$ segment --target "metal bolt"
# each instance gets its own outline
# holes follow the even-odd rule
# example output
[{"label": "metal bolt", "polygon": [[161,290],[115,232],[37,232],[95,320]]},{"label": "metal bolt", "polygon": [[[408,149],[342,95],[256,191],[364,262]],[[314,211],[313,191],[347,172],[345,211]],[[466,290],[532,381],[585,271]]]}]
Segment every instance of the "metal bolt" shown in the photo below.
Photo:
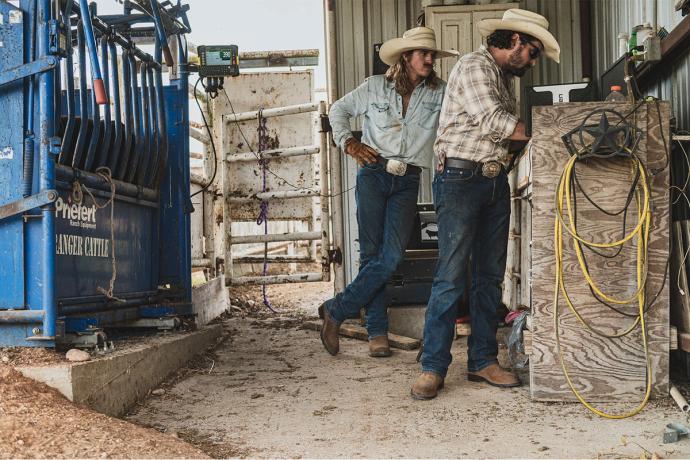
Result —
[{"label": "metal bolt", "polygon": [[47,195],[48,200],[52,201],[56,201],[57,199],[57,192],[53,191],[49,191]]},{"label": "metal bolt", "polygon": [[32,333],[37,336],[41,334],[41,329],[38,327],[36,327],[32,329]]}]

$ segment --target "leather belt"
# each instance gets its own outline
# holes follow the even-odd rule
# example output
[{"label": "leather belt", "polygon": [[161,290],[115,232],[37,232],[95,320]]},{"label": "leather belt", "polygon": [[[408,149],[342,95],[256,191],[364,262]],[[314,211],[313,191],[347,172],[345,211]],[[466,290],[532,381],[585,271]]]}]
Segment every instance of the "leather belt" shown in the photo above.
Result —
[{"label": "leather belt", "polygon": [[[405,175],[416,174],[420,174],[422,170],[422,168],[411,164],[407,164]],[[377,158],[377,162],[383,166],[385,168],[388,162],[388,159],[378,156]]]},{"label": "leather belt", "polygon": [[484,177],[491,178],[497,177],[504,169],[503,165],[497,161],[479,162],[456,158],[446,158],[445,163],[445,167],[465,169],[471,169],[476,172],[480,172]]}]

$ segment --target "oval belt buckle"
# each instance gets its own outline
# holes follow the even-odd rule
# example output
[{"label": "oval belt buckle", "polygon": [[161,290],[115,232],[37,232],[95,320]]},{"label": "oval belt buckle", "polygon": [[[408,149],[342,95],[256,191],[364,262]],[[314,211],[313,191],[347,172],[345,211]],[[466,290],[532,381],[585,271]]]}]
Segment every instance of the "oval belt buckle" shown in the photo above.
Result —
[{"label": "oval belt buckle", "polygon": [[482,175],[487,178],[495,178],[500,174],[501,170],[501,164],[497,161],[491,161],[485,162],[482,166]]}]

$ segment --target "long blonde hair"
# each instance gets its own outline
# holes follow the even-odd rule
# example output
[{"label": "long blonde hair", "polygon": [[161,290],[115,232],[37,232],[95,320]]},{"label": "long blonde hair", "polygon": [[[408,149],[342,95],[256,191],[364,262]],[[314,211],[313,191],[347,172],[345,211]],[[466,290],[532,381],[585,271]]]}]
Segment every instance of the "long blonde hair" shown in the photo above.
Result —
[{"label": "long blonde hair", "polygon": [[[398,61],[387,70],[385,76],[388,81],[394,82],[396,92],[403,96],[411,94],[414,89],[410,80],[407,70],[407,64],[405,58],[413,53],[413,51],[408,51],[403,53],[402,53]],[[432,69],[431,73],[425,78],[425,82],[434,90],[438,85],[439,79],[434,70]]]}]

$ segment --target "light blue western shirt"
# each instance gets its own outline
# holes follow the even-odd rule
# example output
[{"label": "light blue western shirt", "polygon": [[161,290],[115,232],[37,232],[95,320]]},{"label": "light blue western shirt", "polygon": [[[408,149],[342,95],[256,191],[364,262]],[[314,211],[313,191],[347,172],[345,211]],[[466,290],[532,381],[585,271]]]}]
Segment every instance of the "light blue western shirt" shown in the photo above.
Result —
[{"label": "light blue western shirt", "polygon": [[424,81],[413,90],[404,118],[402,112],[403,104],[401,95],[397,93],[393,82],[387,81],[384,75],[376,75],[367,79],[358,87],[334,103],[330,110],[329,118],[333,133],[333,140],[344,150],[346,141],[353,136],[350,124],[350,119],[364,114],[362,129],[362,142],[373,148],[383,158],[397,160],[424,168],[431,168],[433,163],[433,146],[436,136],[440,112],[446,84],[440,79],[436,88],[432,88]]}]

